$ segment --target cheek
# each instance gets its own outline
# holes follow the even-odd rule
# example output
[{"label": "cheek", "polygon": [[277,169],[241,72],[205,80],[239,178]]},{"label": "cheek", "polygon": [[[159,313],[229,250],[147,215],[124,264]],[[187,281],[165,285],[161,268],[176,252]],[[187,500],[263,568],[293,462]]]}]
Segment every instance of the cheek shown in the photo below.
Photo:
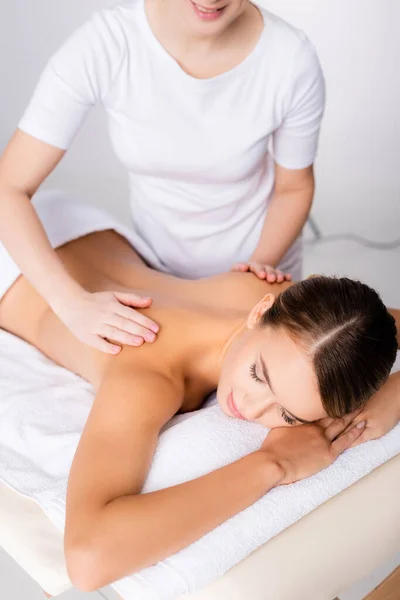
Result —
[{"label": "cheek", "polygon": [[222,391],[228,393],[231,388],[236,389],[251,382],[249,371],[250,360],[247,349],[241,345],[235,347],[231,347],[225,357],[221,370],[218,387]]}]

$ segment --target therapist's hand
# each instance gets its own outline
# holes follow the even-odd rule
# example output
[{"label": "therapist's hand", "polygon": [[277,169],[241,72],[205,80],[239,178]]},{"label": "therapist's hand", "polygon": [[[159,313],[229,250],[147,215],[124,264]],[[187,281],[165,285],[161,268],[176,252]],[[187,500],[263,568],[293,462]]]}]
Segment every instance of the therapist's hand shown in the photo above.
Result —
[{"label": "therapist's hand", "polygon": [[376,439],[383,436],[394,428],[400,422],[400,373],[395,373],[389,379],[367,402],[361,411],[348,427],[351,427],[361,421],[365,421],[366,425],[362,434],[352,445],[353,447],[370,440]]},{"label": "therapist's hand", "polygon": [[133,308],[147,308],[151,305],[152,299],[131,293],[109,291],[92,293],[85,291],[63,302],[55,311],[57,315],[77,338],[88,345],[106,353],[118,354],[122,348],[118,344],[134,346],[140,346],[146,341],[151,342],[155,340],[159,328],[157,324]]},{"label": "therapist's hand", "polygon": [[249,271],[253,273],[260,279],[265,279],[269,283],[281,283],[285,281],[291,281],[292,278],[290,274],[284,273],[278,269],[266,264],[259,262],[253,261],[248,262],[243,262],[237,263],[232,266],[231,271],[243,272],[247,272]]}]

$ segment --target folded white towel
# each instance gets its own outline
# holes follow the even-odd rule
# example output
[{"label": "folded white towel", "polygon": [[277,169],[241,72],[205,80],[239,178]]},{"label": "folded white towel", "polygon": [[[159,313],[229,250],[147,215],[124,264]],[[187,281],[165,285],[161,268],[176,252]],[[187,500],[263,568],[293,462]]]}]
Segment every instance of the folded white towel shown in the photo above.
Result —
[{"label": "folded white towel", "polygon": [[[93,389],[80,378],[55,365],[26,343],[0,329],[0,480],[17,491],[36,500],[61,531],[64,526],[67,477],[74,453],[93,400]],[[272,490],[257,502],[183,550],[153,566],[112,585],[126,600],[169,600],[201,588],[219,577],[261,545],[322,503],[400,452],[400,424],[383,438],[364,444],[341,455],[331,467],[308,479]],[[143,492],[153,491],[195,478],[233,461],[257,449],[265,437],[267,431],[260,426],[230,418],[223,414],[212,397],[201,410],[175,417],[163,430]],[[196,519],[196,508],[194,504],[192,517]]]}]

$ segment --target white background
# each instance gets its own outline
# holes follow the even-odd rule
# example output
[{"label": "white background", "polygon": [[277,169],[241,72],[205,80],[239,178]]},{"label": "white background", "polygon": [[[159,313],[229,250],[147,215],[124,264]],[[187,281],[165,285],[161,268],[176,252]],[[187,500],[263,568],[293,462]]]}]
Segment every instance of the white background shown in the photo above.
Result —
[{"label": "white background", "polygon": [[[399,40],[400,0],[263,0],[264,6],[307,32],[317,48],[327,82],[327,106],[316,167],[317,191],[313,214],[324,234],[352,231],[376,240],[387,241],[400,236],[400,47]],[[0,0],[0,152],[4,148],[27,104],[45,62],[67,36],[95,10],[115,3],[109,0]],[[111,151],[101,108],[95,108],[70,151],[45,186],[65,188],[77,192],[93,202],[101,204],[121,217],[128,218],[127,186],[124,173]],[[400,283],[397,279],[400,251],[382,252],[369,250],[351,243],[307,247],[306,262],[309,272],[336,272],[361,278],[378,288],[387,302],[400,307]],[[0,595],[13,600],[42,598],[38,587],[0,550]],[[400,554],[370,578],[340,596],[342,600],[359,600],[400,561]],[[64,598],[72,600],[101,596],[68,592]]]},{"label": "white background", "polygon": [[[349,230],[380,240],[393,239],[399,234],[400,212],[400,45],[398,41],[400,17],[400,2],[396,0],[263,0],[264,6],[306,31],[317,48],[327,81],[327,106],[316,169],[318,189],[313,213],[324,233]],[[108,0],[3,0],[0,4],[0,150],[5,146],[26,106],[45,62],[74,28],[85,20],[92,11],[116,3]],[[90,200],[98,202],[123,216],[128,214],[127,189],[123,170],[114,157],[108,141],[102,108],[93,111],[70,151],[46,185],[66,188],[83,193]]]}]

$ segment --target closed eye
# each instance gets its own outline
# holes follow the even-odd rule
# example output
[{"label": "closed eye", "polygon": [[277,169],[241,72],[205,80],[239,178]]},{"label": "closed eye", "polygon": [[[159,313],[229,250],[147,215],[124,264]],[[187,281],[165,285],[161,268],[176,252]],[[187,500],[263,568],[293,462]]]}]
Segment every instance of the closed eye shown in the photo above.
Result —
[{"label": "closed eye", "polygon": [[256,363],[252,363],[250,367],[250,373],[252,378],[259,383],[265,383],[263,380],[258,377],[256,370]]},{"label": "closed eye", "polygon": [[296,419],[294,419],[288,415],[282,407],[281,408],[281,415],[285,422],[289,424],[290,425],[295,425],[296,423]]}]

